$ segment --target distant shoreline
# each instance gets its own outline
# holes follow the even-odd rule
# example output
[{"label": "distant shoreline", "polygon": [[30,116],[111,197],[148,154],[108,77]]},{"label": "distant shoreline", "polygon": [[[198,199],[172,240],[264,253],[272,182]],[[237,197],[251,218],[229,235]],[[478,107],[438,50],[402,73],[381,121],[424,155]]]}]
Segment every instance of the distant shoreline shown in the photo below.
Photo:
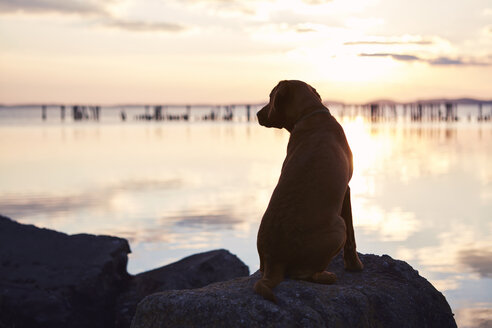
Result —
[{"label": "distant shoreline", "polygon": [[[378,99],[366,102],[348,102],[329,100],[322,102],[326,105],[364,106],[376,103],[382,105],[397,105],[416,104],[447,103],[447,102],[460,105],[476,105],[481,104],[492,105],[492,99],[486,100],[475,98],[461,97],[463,98],[441,98],[419,99],[411,101],[400,101],[389,99]],[[127,107],[125,108],[152,106],[159,104],[163,106],[178,108],[185,108],[188,106],[195,108],[199,107],[203,108],[207,108],[219,106],[246,106],[257,107],[262,106],[268,102],[266,101],[262,102],[254,102],[248,103],[244,102],[214,103],[168,103],[170,104],[152,102],[146,103],[107,104],[101,105],[107,108],[116,108]],[[95,102],[69,102],[65,103],[61,102],[37,102],[33,103],[0,104],[0,108],[17,108],[45,106],[51,107],[60,106],[67,106],[79,104],[95,104]]]}]

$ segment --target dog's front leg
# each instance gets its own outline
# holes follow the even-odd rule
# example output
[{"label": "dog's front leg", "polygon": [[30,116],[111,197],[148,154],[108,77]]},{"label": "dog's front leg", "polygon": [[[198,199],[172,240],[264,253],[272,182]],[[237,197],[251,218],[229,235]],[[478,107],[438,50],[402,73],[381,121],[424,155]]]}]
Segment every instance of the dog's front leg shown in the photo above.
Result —
[{"label": "dog's front leg", "polygon": [[346,241],[344,247],[344,261],[345,269],[351,271],[360,271],[363,269],[363,265],[358,256],[356,250],[356,245],[353,224],[351,207],[350,192],[350,187],[347,187],[342,207],[341,216],[343,217],[346,227]]}]

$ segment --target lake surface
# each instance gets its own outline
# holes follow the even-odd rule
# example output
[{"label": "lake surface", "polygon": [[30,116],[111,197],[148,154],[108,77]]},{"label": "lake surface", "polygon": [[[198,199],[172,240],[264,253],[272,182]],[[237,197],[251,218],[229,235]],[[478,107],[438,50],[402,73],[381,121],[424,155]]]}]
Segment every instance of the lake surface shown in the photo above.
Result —
[{"label": "lake surface", "polygon": [[[119,121],[120,109],[103,109],[100,122],[60,120],[59,111],[48,107],[48,119],[42,122],[39,108],[2,108],[0,114],[0,213],[19,221],[72,234],[81,232],[120,236],[129,239],[132,251],[127,269],[133,274],[164,265],[191,254],[218,248],[226,248],[243,260],[254,273],[258,268],[256,234],[261,218],[278,179],[289,136],[288,132],[260,127],[254,122],[246,122],[244,114],[232,122],[176,122],[134,121],[131,110],[126,109],[129,119],[125,122]],[[492,123],[461,120],[457,122],[410,122],[403,120],[372,123],[359,116],[340,118],[354,155],[355,170],[351,183],[353,212],[358,251],[365,253],[386,254],[408,262],[444,294],[452,307],[460,327],[475,327],[492,323],[492,145]]]}]

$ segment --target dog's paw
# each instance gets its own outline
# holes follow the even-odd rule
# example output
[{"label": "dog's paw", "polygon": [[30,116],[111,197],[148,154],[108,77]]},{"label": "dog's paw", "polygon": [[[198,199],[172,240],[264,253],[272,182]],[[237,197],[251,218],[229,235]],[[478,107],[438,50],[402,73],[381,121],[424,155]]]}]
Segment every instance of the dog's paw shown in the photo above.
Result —
[{"label": "dog's paw", "polygon": [[344,257],[344,267],[346,271],[355,271],[355,272],[363,270],[364,266],[357,255],[353,256],[347,257]]},{"label": "dog's paw", "polygon": [[326,271],[322,271],[324,272],[320,272],[313,274],[312,278],[311,276],[312,281],[317,283],[324,284],[332,284],[336,282],[337,278],[337,277],[334,273]]}]

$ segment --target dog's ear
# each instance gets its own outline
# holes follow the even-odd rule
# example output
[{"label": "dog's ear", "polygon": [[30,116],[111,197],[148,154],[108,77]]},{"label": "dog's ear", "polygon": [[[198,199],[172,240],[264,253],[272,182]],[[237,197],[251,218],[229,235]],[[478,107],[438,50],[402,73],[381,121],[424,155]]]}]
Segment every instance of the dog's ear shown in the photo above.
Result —
[{"label": "dog's ear", "polygon": [[277,120],[283,117],[284,115],[285,108],[287,104],[290,97],[290,85],[289,81],[284,81],[279,82],[279,83],[272,94],[271,104],[269,113],[268,117],[272,120]]}]

